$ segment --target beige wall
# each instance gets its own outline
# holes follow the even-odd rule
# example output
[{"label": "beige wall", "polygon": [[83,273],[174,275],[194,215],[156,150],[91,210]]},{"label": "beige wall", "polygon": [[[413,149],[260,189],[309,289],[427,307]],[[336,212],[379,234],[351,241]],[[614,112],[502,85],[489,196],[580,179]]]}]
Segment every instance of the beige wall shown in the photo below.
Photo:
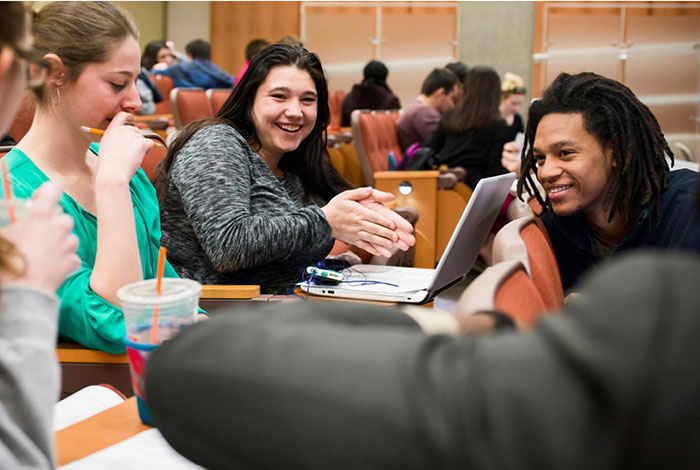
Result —
[{"label": "beige wall", "polygon": [[521,115],[525,120],[527,113],[527,105],[530,101],[533,79],[532,55],[534,48],[535,2],[460,2],[459,8],[460,22],[458,58],[469,66],[478,65],[491,65],[502,77],[507,71],[521,76],[525,80],[528,91]]},{"label": "beige wall", "polygon": [[195,39],[202,39],[211,43],[210,32],[210,2],[206,1],[198,2],[180,1],[172,2],[174,1],[167,2],[166,15],[166,35],[168,40],[174,41],[177,50],[183,52],[186,44]]},{"label": "beige wall", "polygon": [[113,4],[117,5],[130,13],[135,21],[140,33],[140,43],[142,51],[147,43],[153,40],[161,40],[165,39],[165,20],[166,2],[162,1],[136,1],[132,2],[120,1],[113,2]]}]

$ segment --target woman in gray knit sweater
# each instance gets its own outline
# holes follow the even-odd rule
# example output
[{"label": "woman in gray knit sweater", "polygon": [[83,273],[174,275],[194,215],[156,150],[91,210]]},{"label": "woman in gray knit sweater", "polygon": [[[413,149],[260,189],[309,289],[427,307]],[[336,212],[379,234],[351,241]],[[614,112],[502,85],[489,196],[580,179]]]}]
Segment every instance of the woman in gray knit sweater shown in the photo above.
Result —
[{"label": "woman in gray knit sweater", "polygon": [[358,246],[374,254],[386,254],[395,245],[404,250],[414,243],[411,225],[384,206],[394,196],[368,188],[351,189],[332,166],[325,149],[324,132],[329,120],[327,84],[318,57],[298,46],[278,44],[268,47],[254,57],[245,75],[215,118],[193,123],[182,130],[162,163],[156,184],[161,198],[162,244],[168,248],[169,261],[180,275],[208,284],[260,284],[263,293],[285,293],[300,279],[304,268],[322,259],[330,252],[335,238]]}]

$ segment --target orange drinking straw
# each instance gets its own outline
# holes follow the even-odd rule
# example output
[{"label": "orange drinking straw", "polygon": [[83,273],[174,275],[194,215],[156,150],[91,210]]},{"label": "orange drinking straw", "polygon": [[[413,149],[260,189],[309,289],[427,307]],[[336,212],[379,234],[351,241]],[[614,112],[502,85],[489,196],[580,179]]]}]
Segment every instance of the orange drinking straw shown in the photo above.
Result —
[{"label": "orange drinking straw", "polygon": [[[97,135],[104,135],[105,131],[100,129],[88,127],[89,126],[80,126],[81,131]],[[159,143],[154,140],[153,141],[153,147],[159,146],[163,145]]]},{"label": "orange drinking straw", "polygon": [[12,186],[9,178],[9,174],[7,169],[6,160],[1,160],[2,168],[2,172],[3,182],[4,186],[5,198],[8,204],[8,212],[9,220],[11,224],[16,222],[16,216],[14,204],[12,202]]},{"label": "orange drinking straw", "polygon": [[[161,246],[159,250],[159,256],[157,268],[156,283],[156,298],[160,297],[162,293],[162,279],[163,275],[167,249]],[[151,344],[156,344],[157,341],[158,331],[159,302],[154,305],[153,320],[151,332]]]}]

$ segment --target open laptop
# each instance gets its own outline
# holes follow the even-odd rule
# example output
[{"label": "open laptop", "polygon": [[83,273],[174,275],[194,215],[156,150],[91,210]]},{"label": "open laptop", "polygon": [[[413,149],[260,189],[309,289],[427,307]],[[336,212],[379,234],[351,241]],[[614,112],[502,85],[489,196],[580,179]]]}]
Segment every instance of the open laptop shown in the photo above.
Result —
[{"label": "open laptop", "polygon": [[421,303],[431,300],[439,291],[464,278],[474,264],[496,218],[515,179],[514,173],[481,179],[475,189],[453,233],[436,269],[411,268],[405,267],[374,265],[356,265],[343,271],[345,279],[336,285],[317,285],[303,282],[296,284],[310,294],[324,296],[358,299],[412,303]]}]

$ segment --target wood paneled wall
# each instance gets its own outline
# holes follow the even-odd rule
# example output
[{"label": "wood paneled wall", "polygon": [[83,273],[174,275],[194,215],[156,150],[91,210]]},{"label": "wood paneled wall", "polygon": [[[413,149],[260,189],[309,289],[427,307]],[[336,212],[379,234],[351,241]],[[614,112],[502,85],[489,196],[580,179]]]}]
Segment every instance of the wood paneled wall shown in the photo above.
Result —
[{"label": "wood paneled wall", "polygon": [[[534,53],[545,52],[543,33],[545,26],[545,4],[549,4],[549,15],[588,15],[595,16],[620,15],[620,7],[626,6],[626,2],[615,1],[606,3],[606,7],[597,7],[593,2],[585,6],[575,7],[556,7],[557,3],[536,1],[534,41]],[[670,7],[658,8],[652,6],[663,6],[667,2],[659,1],[648,1],[646,2],[635,2],[635,7],[626,7],[627,17],[634,16],[700,16],[700,8],[694,8],[698,3],[693,1],[693,7],[679,8]],[[540,62],[534,63],[533,96],[537,97],[541,95],[542,89],[542,76],[544,69]],[[573,4],[577,5],[581,2],[571,2],[561,1],[559,5]],[[648,8],[641,8],[636,5],[648,4]],[[624,81],[624,62],[623,65],[623,83]],[[626,37],[622,40],[627,41]]]},{"label": "wood paneled wall", "polygon": [[212,60],[224,69],[236,75],[245,62],[244,50],[248,42],[253,39],[262,38],[271,43],[275,42],[287,35],[300,36],[300,2],[295,1],[287,2],[264,2],[211,2],[211,32]]}]

